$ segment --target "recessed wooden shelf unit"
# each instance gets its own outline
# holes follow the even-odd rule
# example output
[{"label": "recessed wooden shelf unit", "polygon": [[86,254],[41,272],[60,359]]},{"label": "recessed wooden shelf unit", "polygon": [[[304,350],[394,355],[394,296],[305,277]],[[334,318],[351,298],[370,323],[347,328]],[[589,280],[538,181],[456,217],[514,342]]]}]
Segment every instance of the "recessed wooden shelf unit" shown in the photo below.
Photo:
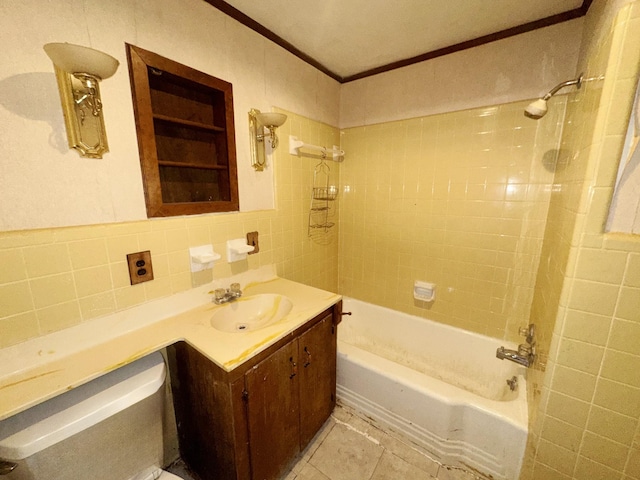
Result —
[{"label": "recessed wooden shelf unit", "polygon": [[158,217],[239,210],[232,87],[230,83],[127,43],[127,51],[147,211],[148,217]]}]

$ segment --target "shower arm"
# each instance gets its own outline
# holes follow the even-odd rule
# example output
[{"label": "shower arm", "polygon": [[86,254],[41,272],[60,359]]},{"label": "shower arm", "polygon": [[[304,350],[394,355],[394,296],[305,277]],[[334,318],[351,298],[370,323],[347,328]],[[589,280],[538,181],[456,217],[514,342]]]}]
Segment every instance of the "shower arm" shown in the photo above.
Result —
[{"label": "shower arm", "polygon": [[556,86],[545,95],[542,99],[546,101],[548,100],[560,90],[566,87],[576,85],[579,90],[583,79],[582,73],[577,79],[566,81],[561,83]]}]

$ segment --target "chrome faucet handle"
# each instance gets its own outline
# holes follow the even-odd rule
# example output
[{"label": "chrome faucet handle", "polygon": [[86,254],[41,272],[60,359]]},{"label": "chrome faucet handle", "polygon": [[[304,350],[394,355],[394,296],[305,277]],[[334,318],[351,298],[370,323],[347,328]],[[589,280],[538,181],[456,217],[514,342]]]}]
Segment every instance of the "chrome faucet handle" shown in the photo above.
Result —
[{"label": "chrome faucet handle", "polygon": [[237,294],[241,294],[241,292],[240,283],[232,283],[230,286],[230,292],[237,295]]},{"label": "chrome faucet handle", "polygon": [[214,292],[215,300],[221,300],[225,298],[226,292],[224,288],[216,288]]},{"label": "chrome faucet handle", "polygon": [[534,324],[530,324],[526,327],[520,327],[519,330],[519,335],[520,335],[526,338],[526,342],[531,345],[535,344],[535,333],[536,329]]},{"label": "chrome faucet handle", "polygon": [[534,353],[534,348],[532,345],[526,344],[520,344],[518,347],[518,355],[525,356],[526,356],[530,355]]}]

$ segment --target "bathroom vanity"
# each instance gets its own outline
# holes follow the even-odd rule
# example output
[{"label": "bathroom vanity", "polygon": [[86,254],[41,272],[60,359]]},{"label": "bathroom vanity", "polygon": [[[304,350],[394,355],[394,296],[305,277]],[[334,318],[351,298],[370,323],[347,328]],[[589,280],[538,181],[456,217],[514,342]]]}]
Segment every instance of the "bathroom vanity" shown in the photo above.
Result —
[{"label": "bathroom vanity", "polygon": [[221,368],[185,342],[180,342],[168,348],[172,373],[172,384],[181,455],[186,464],[204,480],[279,479],[289,463],[307,445],[329,416],[335,405],[336,373],[336,328],[340,318],[340,302],[279,340],[268,348],[230,371]]}]

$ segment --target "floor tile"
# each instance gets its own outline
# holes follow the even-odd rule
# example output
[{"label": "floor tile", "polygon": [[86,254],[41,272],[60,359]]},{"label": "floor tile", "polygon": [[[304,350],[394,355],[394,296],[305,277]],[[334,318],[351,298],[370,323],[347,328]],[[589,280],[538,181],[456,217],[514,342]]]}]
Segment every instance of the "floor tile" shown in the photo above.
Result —
[{"label": "floor tile", "polygon": [[194,480],[197,478],[194,473],[193,475],[190,471],[184,462],[180,458],[172,464],[166,468],[167,471],[179,477],[184,480]]},{"label": "floor tile", "polygon": [[308,463],[306,463],[296,478],[296,480],[332,480],[326,476],[312,465]]},{"label": "floor tile", "polygon": [[381,446],[365,436],[342,424],[336,424],[331,431],[309,460],[310,464],[332,480],[369,480],[384,450]]},{"label": "floor tile", "polygon": [[442,465],[432,458],[431,454],[404,437],[377,424],[351,408],[338,404],[330,418],[294,462],[290,470],[281,480],[430,480],[481,480],[485,479],[459,468]]},{"label": "floor tile", "polygon": [[334,427],[336,425],[336,421],[332,415],[325,423],[310,442],[307,446],[302,453],[302,457],[305,461],[308,461],[331,431]]},{"label": "floor tile", "polygon": [[385,449],[412,465],[436,478],[440,464],[421,451],[416,447],[409,444],[408,441],[401,440],[392,434],[387,432],[382,438],[380,442]]},{"label": "floor tile", "polygon": [[290,471],[282,477],[281,476],[281,480],[294,480],[298,479],[298,472],[297,474],[294,470]]},{"label": "floor tile", "polygon": [[373,439],[378,442],[380,442],[384,434],[383,430],[382,430],[366,420],[356,415],[352,415],[350,419],[345,423],[351,428],[360,433],[371,439]]},{"label": "floor tile", "polygon": [[330,416],[336,420],[348,423],[354,415],[354,413],[352,409],[348,407],[343,406],[338,403]]},{"label": "floor tile", "polygon": [[420,469],[414,466],[402,459],[386,450],[385,450],[382,455],[370,480],[396,480],[400,479],[423,480],[433,480],[435,477]]}]

